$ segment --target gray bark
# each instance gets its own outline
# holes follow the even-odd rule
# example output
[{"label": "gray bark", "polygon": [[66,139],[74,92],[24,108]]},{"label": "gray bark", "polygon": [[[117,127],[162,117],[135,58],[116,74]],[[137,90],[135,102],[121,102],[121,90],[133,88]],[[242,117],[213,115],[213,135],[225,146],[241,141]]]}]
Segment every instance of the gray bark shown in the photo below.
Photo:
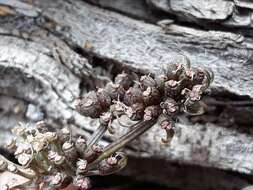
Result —
[{"label": "gray bark", "polygon": [[248,0],[236,0],[232,1],[226,0],[212,0],[208,1],[188,0],[157,0],[159,1],[153,0],[147,0],[150,6],[156,9],[158,9],[176,16],[178,20],[190,22],[193,22],[199,25],[208,27],[208,23],[214,23],[224,27],[242,28],[252,28],[252,17],[251,17],[253,9],[253,5],[252,1]]},{"label": "gray bark", "polygon": [[[253,153],[252,120],[253,108],[253,91],[252,38],[235,32],[228,32],[224,30],[208,31],[197,28],[193,25],[181,25],[178,21],[163,28],[153,23],[164,18],[164,15],[152,15],[144,1],[120,1],[114,5],[112,1],[91,1],[97,5],[92,5],[83,1],[55,0],[34,0],[32,5],[26,2],[13,0],[0,0],[0,77],[0,116],[1,145],[9,136],[9,131],[18,121],[35,122],[45,118],[53,127],[71,126],[76,133],[82,133],[89,135],[97,125],[97,121],[79,115],[74,108],[74,99],[97,86],[102,86],[116,74],[125,69],[129,72],[146,73],[155,73],[165,64],[185,61],[184,56],[188,57],[193,65],[212,69],[215,74],[215,81],[205,101],[209,106],[205,115],[191,118],[182,117],[177,125],[176,134],[170,147],[159,144],[164,133],[156,125],[127,148],[128,153],[135,157],[127,170],[121,175],[135,176],[139,179],[157,182],[164,185],[181,189],[242,189],[252,183],[253,166],[252,159]],[[187,22],[200,24],[206,21],[219,22],[225,28],[236,6],[250,10],[250,2],[244,1],[210,1],[209,5],[214,12],[204,9],[206,5],[198,6],[192,5],[198,1],[191,1],[191,6],[185,1],[170,1],[170,6],[164,1],[150,1],[149,5],[187,19]],[[102,143],[106,143],[116,138],[108,134]],[[117,127],[117,135],[121,134],[126,130]],[[208,182],[214,176],[219,176],[217,181]],[[156,165],[155,169],[148,167],[151,163]],[[150,22],[145,24],[141,19]],[[169,174],[172,169],[175,175]],[[98,8],[98,4],[106,9]],[[185,178],[180,180],[180,174]],[[232,179],[234,184],[228,184]],[[146,156],[144,164],[142,158]],[[193,6],[196,12],[191,11]]]}]

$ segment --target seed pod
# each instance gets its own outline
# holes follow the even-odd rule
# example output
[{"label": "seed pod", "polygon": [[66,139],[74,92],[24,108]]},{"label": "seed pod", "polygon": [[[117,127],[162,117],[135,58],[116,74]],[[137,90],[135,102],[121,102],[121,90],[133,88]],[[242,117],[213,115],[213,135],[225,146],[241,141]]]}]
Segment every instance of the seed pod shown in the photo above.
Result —
[{"label": "seed pod", "polygon": [[62,146],[62,149],[67,159],[71,161],[72,162],[76,161],[76,160],[78,157],[77,151],[73,142],[67,142],[69,141],[65,142]]},{"label": "seed pod", "polygon": [[167,98],[163,103],[162,101],[160,105],[163,110],[163,114],[167,115],[168,116],[174,116],[178,113],[179,109],[179,106],[178,106],[176,101],[175,100],[171,98]]},{"label": "seed pod", "polygon": [[161,110],[159,106],[155,105],[151,106],[146,107],[145,111],[144,109],[144,117],[143,117],[145,121],[148,121],[152,120],[157,119],[161,112]]},{"label": "seed pod", "polygon": [[105,91],[108,93],[112,100],[117,100],[119,98],[121,100],[123,99],[125,92],[124,88],[121,85],[117,84],[113,84],[111,81],[109,84],[108,82],[105,88]]},{"label": "seed pod", "polygon": [[76,104],[76,108],[79,113],[85,116],[93,118],[98,118],[100,115],[102,111],[102,108],[98,99],[96,92],[92,91],[88,93],[81,99],[77,99]]},{"label": "seed pod", "polygon": [[126,105],[130,106],[136,103],[142,103],[143,101],[142,92],[140,88],[136,87],[130,87],[126,92],[124,97],[124,101],[123,101]]},{"label": "seed pod", "polygon": [[76,140],[75,144],[76,150],[77,150],[79,154],[83,154],[83,153],[87,147],[87,141],[84,137],[80,137]]},{"label": "seed pod", "polygon": [[103,147],[102,147],[98,145],[93,145],[92,148],[91,148],[85,152],[84,159],[85,157],[85,161],[86,159],[88,163],[90,163],[94,161],[102,152],[103,151]]},{"label": "seed pod", "polygon": [[87,167],[88,163],[87,160],[79,159],[76,164],[77,168],[77,173],[80,174],[85,174],[87,171]]},{"label": "seed pod", "polygon": [[141,76],[140,80],[141,88],[144,90],[146,90],[146,88],[151,87],[157,87],[156,81],[150,76],[148,75],[143,75],[145,76]]},{"label": "seed pod", "polygon": [[99,88],[97,92],[97,96],[101,106],[103,110],[105,110],[109,109],[109,108],[111,104],[111,98],[109,94],[104,89],[100,88]]},{"label": "seed pod", "polygon": [[174,80],[170,80],[166,82],[165,81],[165,86],[164,88],[165,94],[167,97],[174,98],[178,96],[179,94],[180,96],[180,90],[181,92],[180,86],[178,82]]},{"label": "seed pod", "polygon": [[117,84],[121,85],[124,89],[128,89],[132,84],[132,80],[130,79],[129,75],[125,73],[120,73],[122,74],[118,74],[115,78],[115,84]]},{"label": "seed pod", "polygon": [[149,87],[143,92],[143,96],[144,102],[146,106],[155,105],[160,103],[161,95],[159,91],[156,87]]},{"label": "seed pod", "polygon": [[77,187],[81,190],[89,190],[87,189],[91,188],[91,183],[89,179],[90,178],[85,177],[80,175],[81,176],[77,176],[74,178],[73,185]]},{"label": "seed pod", "polygon": [[141,120],[143,118],[144,112],[145,107],[143,103],[138,103],[134,104],[130,107],[127,109],[126,114],[131,120],[136,121]]}]

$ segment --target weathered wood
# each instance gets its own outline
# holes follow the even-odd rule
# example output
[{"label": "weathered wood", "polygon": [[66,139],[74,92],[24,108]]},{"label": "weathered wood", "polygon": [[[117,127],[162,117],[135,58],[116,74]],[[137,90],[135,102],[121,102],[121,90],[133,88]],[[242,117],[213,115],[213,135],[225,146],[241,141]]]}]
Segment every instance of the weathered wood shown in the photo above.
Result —
[{"label": "weathered wood", "polygon": [[160,18],[154,14],[152,12],[149,8],[150,7],[146,4],[145,0],[137,0],[139,1],[131,0],[122,0],[118,1],[108,0],[106,1],[102,0],[86,0],[86,1],[104,8],[122,13],[135,18],[144,20],[148,22],[157,22]]},{"label": "weathered wood", "polygon": [[[57,24],[65,29],[51,29],[51,31],[61,34],[66,40],[70,40],[75,44],[81,47],[86,51],[90,51],[100,57],[117,61],[138,70],[145,70],[148,72],[154,72],[163,66],[161,65],[173,62],[182,61],[183,58],[182,53],[189,57],[193,65],[199,65],[212,69],[216,75],[215,86],[221,87],[239,95],[248,95],[252,97],[253,93],[250,88],[253,84],[251,59],[252,49],[252,40],[237,34],[223,32],[205,31],[183,27],[176,25],[172,25],[167,28],[166,32],[159,27],[153,25],[140,22],[118,14],[107,11],[103,11],[97,8],[79,1],[72,2],[56,1],[44,3],[37,1],[37,6],[43,10],[43,14],[57,23]],[[85,46],[86,42],[92,44],[92,48]],[[56,7],[63,7],[58,11],[54,11]]]},{"label": "weathered wood", "polygon": [[[249,29],[252,28],[252,21],[251,17],[253,9],[253,5],[252,1],[244,0],[234,0],[236,1],[220,0],[199,1],[197,0],[179,0],[181,1],[175,0],[147,0],[147,2],[151,7],[168,13],[177,16],[178,19],[182,21],[193,22],[200,25],[210,28],[210,23],[217,24],[224,27],[243,28]],[[222,27],[219,28],[222,29]]]},{"label": "weathered wood", "polygon": [[[6,121],[11,120],[5,130],[18,121],[35,121],[42,118],[48,120],[56,127],[69,124],[75,128],[83,128],[85,133],[89,133],[93,130],[97,123],[81,116],[74,110],[73,100],[87,90],[85,85],[97,85],[96,81],[102,81],[101,76],[94,76],[94,67],[99,67],[109,68],[110,66],[145,73],[155,73],[165,64],[184,60],[183,54],[190,58],[193,65],[211,68],[216,76],[212,94],[218,91],[223,94],[228,91],[235,94],[238,99],[245,95],[250,102],[253,96],[252,44],[252,39],[237,34],[225,32],[204,31],[172,24],[168,26],[165,30],[160,27],[132,19],[113,12],[101,9],[81,1],[56,0],[52,1],[46,0],[41,1],[35,0],[33,6],[14,0],[10,1],[0,1],[0,5],[8,5],[13,12],[6,13],[5,17],[0,17],[0,69],[1,75],[0,88],[1,100],[5,113]],[[253,146],[252,142],[253,138],[250,130],[244,131],[233,126],[229,128],[212,123],[194,124],[183,118],[177,126],[176,135],[170,148],[160,144],[160,139],[164,134],[159,127],[155,126],[138,140],[132,143],[128,150],[132,155],[160,159],[166,161],[225,169],[243,173],[253,174],[252,154]],[[117,127],[117,136],[126,130]],[[17,111],[11,108],[24,107],[23,111]],[[116,138],[108,135],[106,141]],[[105,60],[98,64],[94,59]],[[5,123],[1,122],[1,133]],[[17,11],[23,8],[27,11]],[[239,117],[244,111],[239,111]],[[229,97],[220,97],[224,100]]]}]

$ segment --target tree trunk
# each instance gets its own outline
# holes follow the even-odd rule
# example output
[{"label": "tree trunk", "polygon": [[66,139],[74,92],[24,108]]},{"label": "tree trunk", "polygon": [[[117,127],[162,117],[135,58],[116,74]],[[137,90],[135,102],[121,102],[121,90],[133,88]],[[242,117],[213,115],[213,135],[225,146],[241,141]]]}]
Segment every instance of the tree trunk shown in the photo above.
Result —
[{"label": "tree trunk", "polygon": [[[6,139],[10,137],[9,131],[16,123],[21,121],[33,123],[42,119],[46,120],[54,127],[71,126],[76,133],[82,133],[89,135],[97,126],[97,122],[79,115],[74,108],[74,99],[82,95],[89,90],[102,86],[120,72],[155,73],[166,64],[185,61],[185,55],[189,58],[193,66],[201,66],[212,70],[215,75],[215,80],[210,91],[204,100],[207,106],[205,115],[196,117],[182,117],[177,125],[175,137],[169,147],[160,144],[160,139],[163,134],[156,125],[126,149],[132,157],[128,168],[119,174],[131,178],[135,186],[137,180],[155,183],[178,189],[243,189],[252,184],[253,164],[253,139],[251,126],[253,126],[253,65],[252,61],[253,45],[251,31],[252,25],[251,17],[253,9],[253,3],[246,0],[229,1],[225,0],[197,1],[181,0],[138,1],[130,0],[115,1],[89,0],[85,1],[77,0],[25,0],[0,0],[0,124],[1,147]],[[156,23],[163,19],[169,19],[169,23],[162,26]],[[115,137],[107,135],[103,143],[113,140]],[[123,130],[117,127],[117,135],[122,134]]]}]

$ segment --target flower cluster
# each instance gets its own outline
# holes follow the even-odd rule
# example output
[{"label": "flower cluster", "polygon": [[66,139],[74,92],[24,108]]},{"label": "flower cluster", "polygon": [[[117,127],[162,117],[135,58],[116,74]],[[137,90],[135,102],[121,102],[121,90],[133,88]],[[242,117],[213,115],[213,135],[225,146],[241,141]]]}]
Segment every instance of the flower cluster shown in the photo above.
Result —
[{"label": "flower cluster", "polygon": [[93,118],[99,118],[101,125],[104,125],[109,131],[113,132],[111,125],[112,121],[116,119],[119,120],[122,115],[126,115],[131,121],[150,122],[154,121],[159,123],[162,129],[166,130],[167,136],[162,142],[169,143],[174,133],[175,122],[179,113],[183,111],[192,115],[197,115],[203,113],[203,110],[200,103],[201,96],[209,86],[213,79],[213,73],[201,68],[191,68],[189,64],[185,66],[182,64],[171,64],[164,68],[155,76],[147,75],[141,76],[137,81],[133,81],[129,75],[125,73],[120,74],[115,77],[114,83],[108,83],[103,90],[102,87],[96,91],[92,91],[88,93],[83,97],[78,100],[76,108],[79,113],[85,116]]},{"label": "flower cluster", "polygon": [[[91,185],[88,176],[99,175],[108,175],[121,169],[127,164],[127,158],[124,153],[116,151],[108,155],[103,159],[97,160],[104,152],[103,147],[97,144],[93,141],[94,139],[87,140],[84,136],[80,136],[77,138],[72,137],[71,132],[67,127],[54,132],[49,131],[44,122],[39,122],[34,126],[20,124],[14,128],[12,131],[16,137],[6,143],[6,148],[15,155],[18,162],[18,164],[13,163],[2,156],[0,156],[0,171],[8,170],[8,171],[30,179],[29,186],[33,185],[47,187],[53,187],[56,189],[61,189],[71,184],[82,190],[88,189]],[[6,184],[4,189],[8,189],[8,184]]]},{"label": "flower cluster", "polygon": [[[66,127],[56,131],[50,131],[45,123],[41,122],[32,127],[21,125],[14,128],[13,133],[18,137],[11,140],[7,145],[8,150],[14,154],[19,164],[15,164],[0,155],[0,170],[8,170],[30,179],[32,183],[45,186],[49,186],[61,189],[71,184],[83,190],[90,188],[89,176],[98,175],[109,175],[122,169],[127,164],[127,158],[125,154],[118,151],[127,144],[141,135],[155,124],[158,123],[162,129],[166,131],[166,138],[162,138],[162,143],[170,143],[174,133],[175,123],[180,112],[184,112],[195,115],[203,113],[200,101],[202,95],[209,86],[213,79],[213,73],[201,68],[191,68],[189,64],[185,66],[181,64],[170,64],[156,75],[144,75],[134,80],[127,73],[122,73],[116,76],[113,82],[108,83],[105,87],[85,94],[84,97],[77,99],[76,104],[77,111],[84,116],[100,120],[100,125],[88,139],[82,136],[77,137],[73,137],[70,130]],[[118,121],[119,126],[129,127],[129,130],[123,135],[105,147],[100,147],[99,142],[106,132],[114,133],[114,129],[111,124],[114,120]],[[132,125],[126,125],[120,120],[122,116],[126,116],[131,121]]]}]

